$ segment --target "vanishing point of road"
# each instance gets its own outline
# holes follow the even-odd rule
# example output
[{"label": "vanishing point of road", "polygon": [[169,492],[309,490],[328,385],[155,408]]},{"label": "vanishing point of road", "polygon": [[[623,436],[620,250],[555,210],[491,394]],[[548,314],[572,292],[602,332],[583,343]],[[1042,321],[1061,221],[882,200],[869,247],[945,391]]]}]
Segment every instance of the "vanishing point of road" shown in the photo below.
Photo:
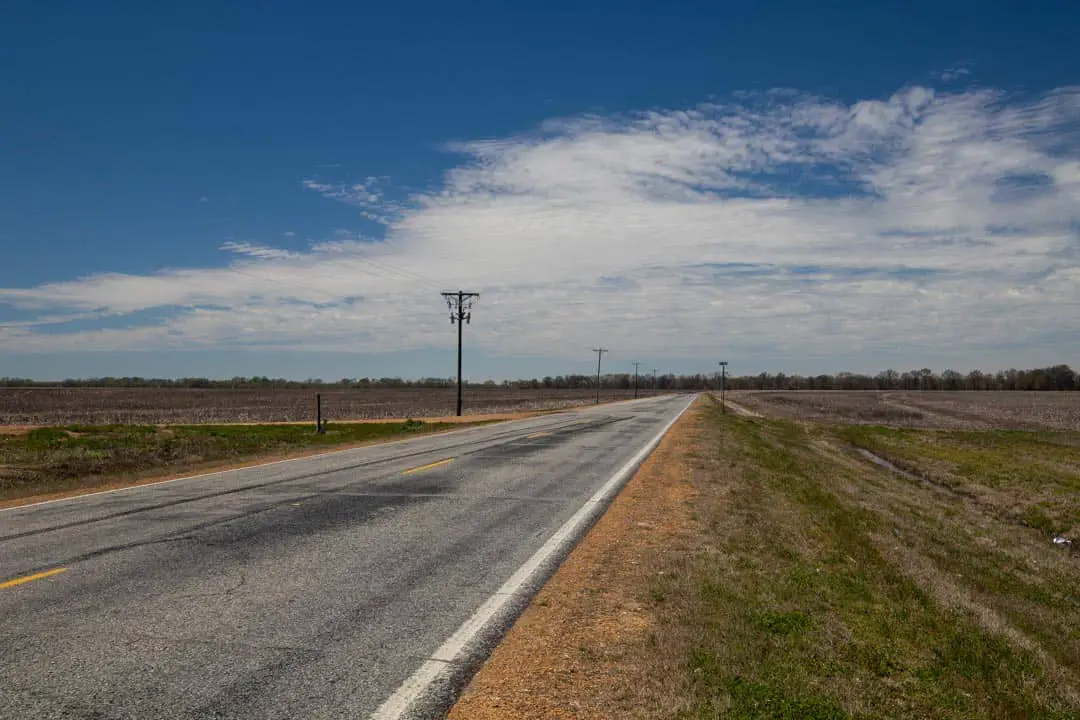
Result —
[{"label": "vanishing point of road", "polygon": [[167,718],[424,718],[445,710],[456,691],[692,397],[666,396],[539,417],[0,511],[0,718],[72,718],[104,720]]}]

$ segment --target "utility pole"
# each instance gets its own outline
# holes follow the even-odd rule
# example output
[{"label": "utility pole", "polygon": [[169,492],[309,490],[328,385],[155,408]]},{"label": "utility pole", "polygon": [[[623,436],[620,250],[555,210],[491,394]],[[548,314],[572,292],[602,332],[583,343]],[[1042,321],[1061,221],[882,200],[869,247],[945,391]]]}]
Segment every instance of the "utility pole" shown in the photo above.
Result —
[{"label": "utility pole", "polygon": [[641,363],[636,361],[632,363],[635,367],[634,380],[634,398],[637,399],[638,397],[638,370]]},{"label": "utility pole", "polygon": [[654,396],[657,391],[657,375],[658,369],[656,368],[651,369],[653,377],[653,381],[652,386],[653,384]]},{"label": "utility pole", "polygon": [[471,324],[471,308],[475,300],[479,297],[479,293],[459,291],[455,292],[446,292],[440,293],[446,300],[450,313],[450,320],[453,325],[456,321],[458,333],[457,358],[457,400],[456,413],[459,418],[462,414],[462,346],[463,324]]},{"label": "utility pole", "polygon": [[721,368],[721,382],[720,387],[721,399],[722,413],[726,413],[725,395],[726,385],[726,367],[729,363],[726,361],[720,361],[719,364]]},{"label": "utility pole", "polygon": [[593,351],[598,353],[597,377],[596,400],[596,404],[599,404],[600,400],[601,359],[604,353],[609,351],[605,348],[599,347],[601,348],[594,348]]}]

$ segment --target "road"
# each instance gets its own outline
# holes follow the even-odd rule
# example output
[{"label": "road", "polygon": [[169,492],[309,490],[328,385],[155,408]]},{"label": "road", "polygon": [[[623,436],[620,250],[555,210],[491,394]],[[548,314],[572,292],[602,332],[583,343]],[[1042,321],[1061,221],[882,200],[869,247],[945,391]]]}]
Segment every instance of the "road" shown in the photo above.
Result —
[{"label": "road", "polygon": [[[443,707],[565,552],[566,543],[543,563],[536,558],[596,494],[678,415],[691,398],[669,396],[551,415],[31,506],[0,512],[0,718],[82,718],[100,720],[167,718],[353,718],[423,716]],[[493,604],[499,609],[481,632],[460,634]],[[439,659],[451,638],[468,640],[459,654]],[[538,570],[527,577],[518,570],[531,561]],[[423,668],[443,668],[437,683]],[[525,595],[505,589],[519,580]]]}]

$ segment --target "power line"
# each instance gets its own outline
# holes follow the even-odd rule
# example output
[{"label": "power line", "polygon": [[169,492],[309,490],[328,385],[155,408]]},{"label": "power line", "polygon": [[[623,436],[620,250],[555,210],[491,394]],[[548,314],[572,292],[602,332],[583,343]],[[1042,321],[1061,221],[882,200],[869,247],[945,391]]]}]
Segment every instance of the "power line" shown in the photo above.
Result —
[{"label": "power line", "polygon": [[[224,269],[246,277],[277,285],[285,285],[311,293],[326,295],[331,295],[332,299],[336,300],[332,293],[324,289],[318,289],[293,282],[274,278],[270,278],[243,271],[231,266],[226,266]],[[302,297],[298,297],[294,299],[301,303],[311,306],[311,318],[317,318],[321,312],[326,309],[326,302],[318,302]]]},{"label": "power line", "polygon": [[[284,285],[311,292],[321,294],[333,294],[325,289],[319,289],[289,281],[262,276],[240,270],[233,266],[228,266],[223,269],[251,278],[278,285]],[[311,303],[317,305],[322,303]]]},{"label": "power line", "polygon": [[[356,268],[376,278],[385,277],[389,275],[415,283],[419,283],[436,290],[440,287],[440,283],[429,276],[382,261],[359,255],[351,255],[348,259],[372,266],[383,272],[377,272],[360,267]],[[240,270],[233,266],[228,266],[227,269],[242,275],[275,283],[292,286],[314,292],[327,293],[326,289],[317,289],[294,282],[269,278]]]},{"label": "power line", "polygon": [[418,282],[430,289],[437,289],[441,284],[434,279],[417,272],[409,270],[383,262],[364,257],[357,258],[361,261],[382,269],[391,274],[396,274],[402,279],[408,280],[412,282]]},{"label": "power line", "polygon": [[479,293],[459,291],[453,292],[442,292],[441,294],[446,300],[450,314],[450,320],[453,325],[456,321],[458,332],[457,367],[457,408],[456,413],[459,418],[462,414],[462,347],[463,325],[467,323],[471,324],[471,308],[475,301],[479,297]]},{"label": "power line", "polygon": [[600,397],[601,360],[604,353],[609,351],[605,348],[601,347],[599,348],[595,348],[592,350],[598,354],[597,375],[596,404],[599,404]]}]

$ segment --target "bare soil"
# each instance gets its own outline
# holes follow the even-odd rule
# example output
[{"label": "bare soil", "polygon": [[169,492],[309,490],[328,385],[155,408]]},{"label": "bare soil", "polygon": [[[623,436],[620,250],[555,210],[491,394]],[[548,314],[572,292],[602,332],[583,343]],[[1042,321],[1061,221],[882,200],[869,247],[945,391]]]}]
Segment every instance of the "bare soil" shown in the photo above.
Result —
[{"label": "bare soil", "polygon": [[[0,426],[45,426],[79,424],[161,424],[315,422],[316,391],[303,389],[257,390],[155,388],[0,388]],[[331,422],[366,420],[418,419],[431,420],[455,414],[456,390],[440,388],[371,389],[331,390],[321,392],[324,420]],[[565,409],[591,402],[596,391],[585,389],[530,389],[474,388],[464,392],[464,412],[466,416],[504,414]],[[603,390],[601,399],[606,402],[631,398],[632,391]]]},{"label": "bare soil", "polygon": [[767,417],[836,423],[924,428],[965,429],[1080,430],[1080,392],[998,392],[874,391],[739,391],[728,393],[732,400]]}]

